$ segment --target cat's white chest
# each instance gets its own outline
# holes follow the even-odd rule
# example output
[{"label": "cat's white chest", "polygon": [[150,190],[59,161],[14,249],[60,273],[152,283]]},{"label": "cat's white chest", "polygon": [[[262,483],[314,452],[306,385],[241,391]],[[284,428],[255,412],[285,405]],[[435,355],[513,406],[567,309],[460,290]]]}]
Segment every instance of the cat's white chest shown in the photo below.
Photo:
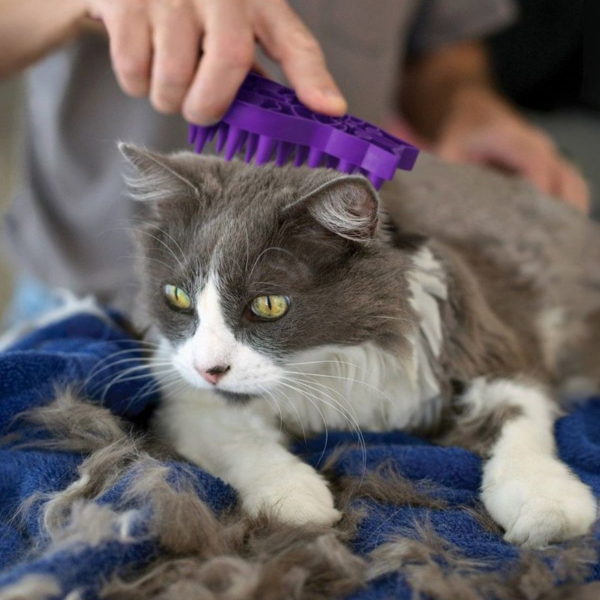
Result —
[{"label": "cat's white chest", "polygon": [[383,431],[393,429],[410,429],[423,426],[437,417],[439,402],[439,388],[431,373],[425,373],[418,361],[418,353],[409,358],[400,358],[384,351],[372,344],[350,347],[326,347],[306,355],[295,361],[286,372],[286,379],[273,391],[264,397],[280,416],[287,427],[295,432],[305,434],[332,429]]}]

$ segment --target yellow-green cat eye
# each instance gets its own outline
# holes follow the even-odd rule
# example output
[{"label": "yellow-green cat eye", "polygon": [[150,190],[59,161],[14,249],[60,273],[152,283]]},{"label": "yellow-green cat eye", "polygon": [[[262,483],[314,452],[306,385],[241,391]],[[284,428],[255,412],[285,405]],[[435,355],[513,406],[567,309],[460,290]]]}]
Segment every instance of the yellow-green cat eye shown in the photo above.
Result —
[{"label": "yellow-green cat eye", "polygon": [[172,308],[183,311],[190,309],[192,304],[190,297],[185,291],[180,288],[170,284],[164,285],[164,294],[167,301]]},{"label": "yellow-green cat eye", "polygon": [[290,306],[290,301],[288,297],[280,295],[268,295],[264,296],[259,296],[253,299],[250,304],[250,309],[254,315],[262,319],[273,320],[283,317],[288,311]]}]

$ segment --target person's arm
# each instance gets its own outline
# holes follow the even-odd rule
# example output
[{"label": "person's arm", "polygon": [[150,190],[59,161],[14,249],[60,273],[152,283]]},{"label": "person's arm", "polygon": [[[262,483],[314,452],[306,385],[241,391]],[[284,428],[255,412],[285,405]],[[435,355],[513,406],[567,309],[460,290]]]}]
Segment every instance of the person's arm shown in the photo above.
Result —
[{"label": "person's arm", "polygon": [[81,30],[85,14],[85,7],[82,0],[0,0],[0,78],[5,77],[24,69],[54,49],[76,37]]},{"label": "person's arm", "polygon": [[571,164],[560,155],[551,139],[543,131],[529,123],[495,88],[486,51],[481,42],[466,42],[443,47],[438,50],[423,54],[408,65],[401,100],[402,111],[415,130],[429,141],[437,154],[450,161],[486,164],[524,176],[545,192],[564,199],[584,210],[588,208],[589,194],[586,184]]}]

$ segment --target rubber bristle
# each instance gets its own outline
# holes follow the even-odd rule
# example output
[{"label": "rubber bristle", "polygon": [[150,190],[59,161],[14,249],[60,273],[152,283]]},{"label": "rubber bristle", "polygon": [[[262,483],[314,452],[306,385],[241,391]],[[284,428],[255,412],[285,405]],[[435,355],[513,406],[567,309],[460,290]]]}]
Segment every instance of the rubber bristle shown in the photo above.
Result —
[{"label": "rubber bristle", "polygon": [[336,169],[339,163],[339,159],[336,157],[331,155],[327,155],[326,159],[325,164],[326,167],[332,169]]},{"label": "rubber bristle", "polygon": [[218,129],[218,134],[216,146],[217,153],[221,153],[223,149],[228,138],[229,126],[225,123],[221,123]]},{"label": "rubber bristle", "polygon": [[309,147],[301,145],[297,148],[294,160],[294,166],[297,167],[302,166],[305,162],[308,156],[309,152]]},{"label": "rubber bristle", "polygon": [[244,159],[245,163],[250,163],[253,158],[257,148],[258,142],[258,135],[251,132],[248,137],[246,144],[246,149]]},{"label": "rubber bristle", "polygon": [[208,136],[207,141],[210,142],[213,140],[216,134],[219,127],[217,125],[215,126],[211,126],[208,130]]},{"label": "rubber bristle", "polygon": [[384,181],[385,180],[371,173],[368,177],[371,182],[375,188],[375,189],[379,190],[381,187]]},{"label": "rubber bristle", "polygon": [[345,173],[350,174],[354,172],[356,170],[356,166],[349,162],[345,160],[340,160],[338,164],[337,169]]},{"label": "rubber bristle", "polygon": [[256,157],[256,164],[261,165],[265,164],[270,161],[277,142],[271,138],[267,136],[259,136]]},{"label": "rubber bristle", "polygon": [[290,143],[284,142],[279,142],[277,149],[276,159],[275,161],[278,166],[284,166],[287,162],[291,156],[294,150],[294,145]]},{"label": "rubber bristle", "polygon": [[195,151],[200,154],[203,150],[208,140],[210,132],[209,128],[200,127],[196,129],[195,142]]},{"label": "rubber bristle", "polygon": [[225,148],[225,160],[230,161],[243,146],[248,133],[237,127],[230,126]]},{"label": "rubber bristle", "polygon": [[325,155],[324,152],[314,148],[311,148],[308,155],[307,164],[308,167],[315,168],[319,167]]}]

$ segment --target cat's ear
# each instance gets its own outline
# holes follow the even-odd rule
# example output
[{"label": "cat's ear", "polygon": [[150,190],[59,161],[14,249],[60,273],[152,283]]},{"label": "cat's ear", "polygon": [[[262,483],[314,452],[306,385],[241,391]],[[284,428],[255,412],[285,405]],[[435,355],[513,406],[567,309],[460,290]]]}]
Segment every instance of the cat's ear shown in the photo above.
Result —
[{"label": "cat's ear", "polygon": [[137,146],[121,142],[118,146],[120,151],[133,168],[132,173],[127,175],[125,179],[132,198],[144,202],[159,203],[183,196],[200,198],[200,191],[198,187],[185,172],[177,158],[153,152]]},{"label": "cat's ear", "polygon": [[326,183],[286,207],[284,214],[286,218],[292,218],[299,217],[303,212],[308,214],[318,223],[328,231],[344,238],[357,242],[368,242],[374,235],[377,229],[379,216],[379,199],[376,191],[368,180],[359,176],[343,176]]}]

